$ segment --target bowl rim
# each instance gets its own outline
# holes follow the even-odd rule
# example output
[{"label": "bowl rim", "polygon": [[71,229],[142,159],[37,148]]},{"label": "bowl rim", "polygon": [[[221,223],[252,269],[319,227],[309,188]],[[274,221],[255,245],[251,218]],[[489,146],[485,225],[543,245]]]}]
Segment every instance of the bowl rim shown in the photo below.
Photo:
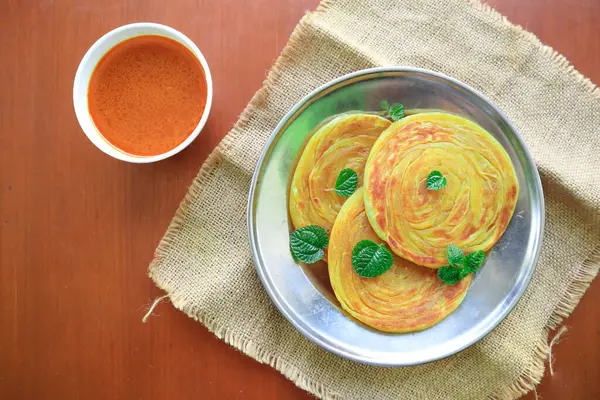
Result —
[{"label": "bowl rim", "polygon": [[[213,85],[211,72],[204,55],[190,38],[181,32],[169,26],[151,22],[137,22],[120,26],[104,34],[89,47],[79,64],[73,80],[73,105],[77,120],[82,130],[88,138],[98,149],[116,159],[132,163],[150,163],[160,161],[179,153],[193,142],[205,126],[211,109],[213,97]],[[85,79],[85,70],[89,65],[93,56],[104,44],[114,42],[102,54],[98,62],[111,50],[116,46],[125,41],[133,38],[148,35],[156,35],[166,37],[179,43],[187,48],[199,62],[202,68],[207,86],[206,101],[200,120],[196,126],[183,142],[174,148],[164,153],[148,156],[141,156],[128,153],[108,142],[96,127],[90,114],[87,103],[82,105],[82,99],[80,95],[81,86],[85,85],[84,91],[87,95],[90,80],[98,64],[93,66],[89,79]],[[119,35],[132,31],[137,33],[129,37],[118,39]]]},{"label": "bowl rim", "polygon": [[[294,105],[279,122],[265,143],[253,173],[249,191],[247,207],[247,226],[253,262],[258,275],[263,287],[278,310],[302,335],[320,347],[330,352],[347,359],[369,365],[391,367],[399,367],[421,365],[440,360],[458,353],[478,342],[499,325],[514,308],[522,297],[531,280],[539,260],[544,233],[545,221],[545,202],[540,175],[534,160],[519,131],[504,112],[484,94],[459,80],[438,72],[422,68],[403,66],[392,66],[390,67],[377,67],[360,70],[341,76],[322,85],[313,90]],[[272,288],[270,280],[261,264],[256,246],[257,240],[253,219],[256,189],[264,163],[272,148],[273,143],[278,139],[282,129],[299,110],[328,89],[346,81],[366,75],[392,72],[403,72],[425,74],[444,80],[473,94],[489,105],[504,121],[515,134],[515,138],[523,148],[525,157],[535,170],[535,185],[539,195],[540,213],[539,232],[531,267],[518,283],[518,291],[511,296],[507,305],[497,317],[483,328],[471,342],[420,362],[404,362],[400,361],[392,363],[379,361],[375,359],[356,355],[342,350],[331,345],[314,334],[296,321]]]}]

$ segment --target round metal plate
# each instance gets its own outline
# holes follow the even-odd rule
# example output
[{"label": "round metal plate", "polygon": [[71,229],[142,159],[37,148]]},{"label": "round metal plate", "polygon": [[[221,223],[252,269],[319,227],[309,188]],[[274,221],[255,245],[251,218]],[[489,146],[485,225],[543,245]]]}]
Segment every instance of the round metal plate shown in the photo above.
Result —
[{"label": "round metal plate", "polygon": [[[318,345],[345,358],[368,364],[387,366],[411,366],[437,360],[454,354],[477,342],[501,322],[516,304],[529,282],[539,255],[544,225],[544,208],[541,182],[533,160],[519,134],[503,112],[482,94],[454,79],[427,70],[397,67],[363,70],[337,79],[317,89],[303,99],[283,118],[266,144],[254,174],[249,196],[248,223],[250,242],[258,274],[273,302],[287,319],[305,336]],[[514,164],[521,190],[514,215],[505,233],[493,249],[471,285],[464,301],[455,312],[438,324],[421,332],[406,334],[386,334],[369,328],[353,319],[342,311],[328,285],[325,265],[302,266],[294,262],[289,251],[290,224],[287,211],[289,183],[297,157],[307,138],[318,124],[330,116],[351,110],[378,111],[381,99],[403,103],[406,109],[438,109],[461,115],[482,125],[504,146]]]}]

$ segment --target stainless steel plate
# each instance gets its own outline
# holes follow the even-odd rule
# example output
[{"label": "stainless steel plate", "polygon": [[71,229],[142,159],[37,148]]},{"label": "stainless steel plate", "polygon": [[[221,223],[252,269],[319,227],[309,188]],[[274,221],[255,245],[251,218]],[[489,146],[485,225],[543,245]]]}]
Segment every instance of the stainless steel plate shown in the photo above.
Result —
[{"label": "stainless steel plate", "polygon": [[[249,196],[248,223],[250,242],[258,274],[271,299],[281,312],[299,331],[316,344],[343,357],[363,363],[386,366],[410,366],[441,359],[462,350],[478,341],[500,323],[516,304],[529,282],[539,255],[544,225],[544,205],[540,179],[533,160],[519,134],[503,112],[484,96],[461,82],[434,72],[412,68],[376,68],[353,73],[335,80],[319,88],[303,99],[283,118],[266,144],[254,174]],[[410,334],[386,334],[371,329],[353,319],[342,311],[328,285],[325,265],[301,266],[294,262],[289,252],[288,189],[296,158],[308,136],[321,121],[335,114],[353,110],[378,111],[381,99],[403,103],[406,109],[439,109],[458,114],[477,122],[490,132],[504,147],[512,159],[521,189],[514,215],[505,233],[492,250],[484,266],[476,276],[464,301],[455,312],[435,326],[424,331]]]}]

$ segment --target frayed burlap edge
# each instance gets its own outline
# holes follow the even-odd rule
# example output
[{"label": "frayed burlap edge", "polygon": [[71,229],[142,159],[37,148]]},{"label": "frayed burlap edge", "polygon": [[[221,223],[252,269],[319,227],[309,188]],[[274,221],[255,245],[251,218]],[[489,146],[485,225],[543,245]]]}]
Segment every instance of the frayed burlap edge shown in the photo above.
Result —
[{"label": "frayed burlap edge", "polygon": [[566,290],[557,307],[551,315],[542,335],[539,340],[534,353],[534,357],[526,371],[512,385],[500,389],[495,393],[489,396],[490,399],[514,399],[525,394],[534,389],[537,384],[542,380],[545,370],[544,365],[550,354],[550,346],[548,342],[548,337],[549,333],[560,325],[564,318],[568,317],[577,305],[594,278],[600,269],[600,246],[597,246],[588,258],[582,264],[575,274],[574,279]]},{"label": "frayed burlap edge", "polygon": [[[220,339],[253,358],[276,369],[300,388],[308,391],[322,398],[336,400],[341,399],[340,395],[331,391],[322,384],[307,378],[299,369],[277,356],[270,354],[261,346],[231,330],[217,324],[214,319],[187,302],[185,298],[177,294],[167,282],[158,282],[155,276],[155,272],[181,228],[190,203],[196,198],[203,195],[203,182],[220,166],[223,151],[227,150],[242,132],[254,109],[262,103],[268,95],[273,83],[280,74],[281,66],[293,61],[290,55],[296,47],[309,19],[313,16],[323,12],[329,7],[330,0],[322,0],[315,11],[304,16],[294,30],[285,48],[270,70],[262,86],[251,99],[234,126],[205,161],[177,210],[174,217],[156,250],[148,272],[149,276],[161,290],[166,292],[174,307],[182,311],[189,317],[203,324]],[[576,272],[574,279],[559,302],[557,309],[552,313],[536,348],[532,362],[525,372],[511,385],[497,390],[488,397],[494,400],[517,398],[534,389],[544,376],[544,364],[550,353],[548,338],[549,332],[557,328],[560,324],[575,308],[600,269],[600,246],[598,246]],[[516,32],[542,51],[553,62],[566,73],[572,76],[589,92],[600,99],[600,88],[573,67],[567,59],[549,46],[543,44],[535,35],[519,26],[513,24],[504,16],[488,5],[478,0],[464,0],[476,9],[486,13]]]}]

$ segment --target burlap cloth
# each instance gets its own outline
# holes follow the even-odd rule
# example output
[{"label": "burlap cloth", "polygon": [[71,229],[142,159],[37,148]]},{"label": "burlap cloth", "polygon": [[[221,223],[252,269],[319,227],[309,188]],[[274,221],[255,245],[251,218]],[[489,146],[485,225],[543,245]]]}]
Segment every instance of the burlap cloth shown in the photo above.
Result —
[{"label": "burlap cloth", "polygon": [[[325,2],[301,20],[265,82],[241,116],[236,125],[203,165],[158,249],[148,272],[157,285],[166,291],[174,306],[207,326],[217,336],[256,360],[271,365],[300,387],[322,398],[367,399],[457,399],[514,398],[531,390],[542,377],[548,352],[548,332],[571,312],[598,271],[600,263],[600,90],[568,64],[566,59],[541,43],[535,36],[510,23],[486,5],[463,0],[338,0]],[[541,257],[531,284],[513,312],[487,337],[459,354],[431,364],[407,368],[382,368],[358,364],[331,354],[308,341],[287,322],[274,307],[260,283],[252,263],[246,225],[246,209],[249,184],[263,144],[286,112],[301,98],[315,88],[346,73],[370,67],[395,65],[413,66],[431,69],[458,78],[486,94],[509,115],[521,132],[538,165],[543,182],[546,204],[546,231]]]}]

